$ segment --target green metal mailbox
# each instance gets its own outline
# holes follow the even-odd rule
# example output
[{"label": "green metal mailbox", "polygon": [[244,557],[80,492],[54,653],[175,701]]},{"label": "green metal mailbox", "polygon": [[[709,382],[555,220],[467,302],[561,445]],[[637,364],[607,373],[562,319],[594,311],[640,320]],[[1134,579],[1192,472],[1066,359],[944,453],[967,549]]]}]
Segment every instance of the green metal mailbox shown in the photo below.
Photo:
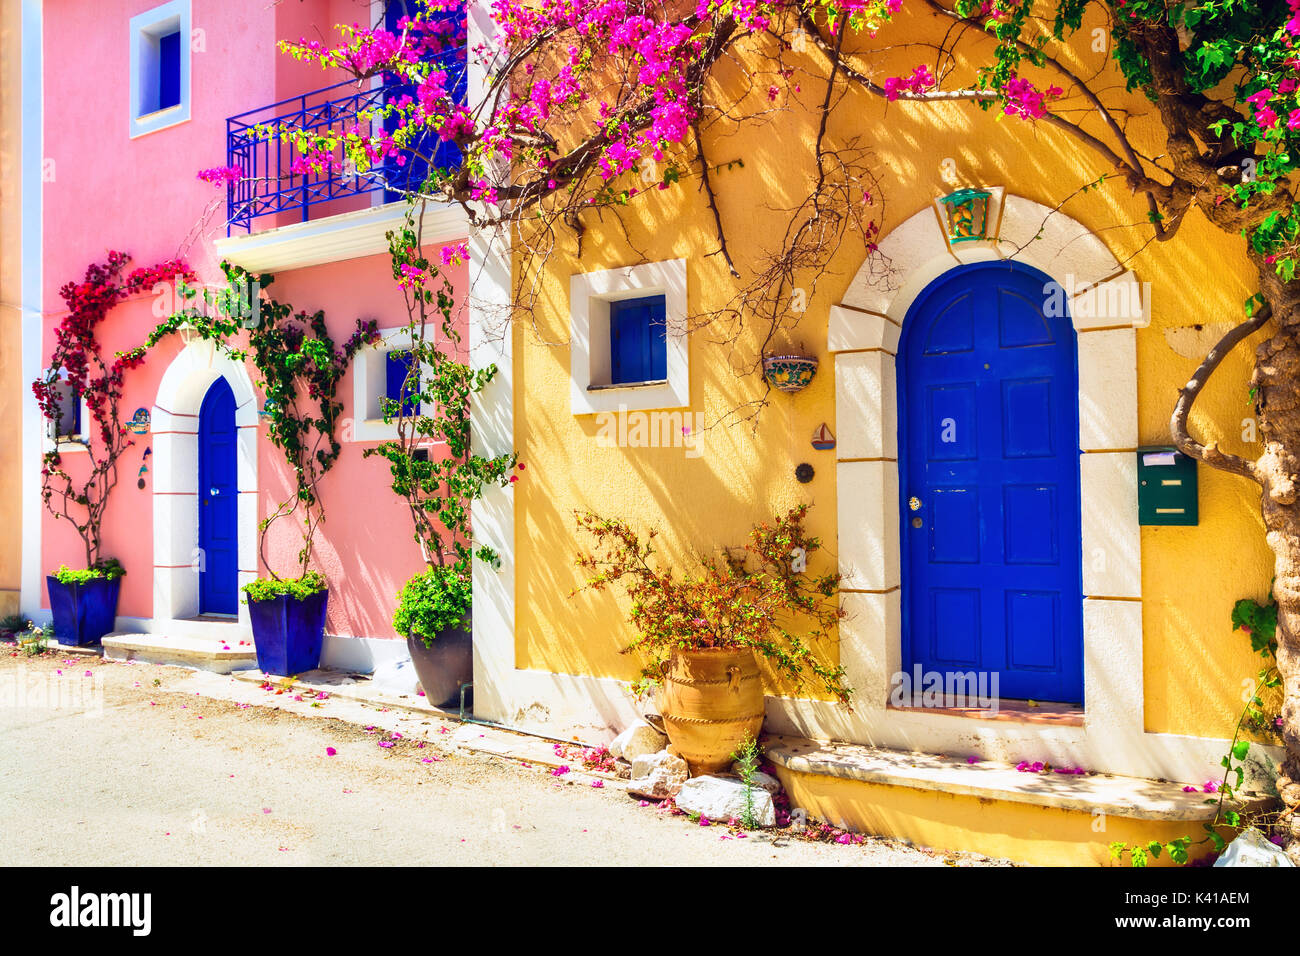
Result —
[{"label": "green metal mailbox", "polygon": [[1198,494],[1196,461],[1171,447],[1147,447],[1138,449],[1138,482],[1139,524],[1144,525],[1172,525],[1185,526],[1198,524]]}]

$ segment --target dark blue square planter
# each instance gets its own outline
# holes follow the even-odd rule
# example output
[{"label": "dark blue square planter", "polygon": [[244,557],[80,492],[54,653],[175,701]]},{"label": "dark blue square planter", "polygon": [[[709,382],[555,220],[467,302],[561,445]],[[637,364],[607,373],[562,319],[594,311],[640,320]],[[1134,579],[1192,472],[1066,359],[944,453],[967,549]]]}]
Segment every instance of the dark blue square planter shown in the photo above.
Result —
[{"label": "dark blue square planter", "polygon": [[249,601],[249,612],[259,670],[267,674],[290,676],[316,669],[319,665],[322,649],[328,594],[327,589],[301,600],[285,595],[262,601]]},{"label": "dark blue square planter", "polygon": [[114,631],[121,578],[91,580],[84,583],[63,584],[53,575],[47,577],[47,587],[50,600],[55,636],[59,643],[78,646],[99,645],[103,636]]}]

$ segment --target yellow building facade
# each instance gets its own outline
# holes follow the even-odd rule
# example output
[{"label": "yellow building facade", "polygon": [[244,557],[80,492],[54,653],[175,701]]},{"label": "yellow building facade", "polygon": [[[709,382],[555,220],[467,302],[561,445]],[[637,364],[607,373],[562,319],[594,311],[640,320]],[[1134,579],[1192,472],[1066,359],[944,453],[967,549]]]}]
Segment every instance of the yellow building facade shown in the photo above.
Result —
[{"label": "yellow building facade", "polygon": [[[868,147],[878,181],[869,215],[880,226],[876,247],[853,235],[807,285],[798,322],[765,349],[815,355],[820,365],[810,385],[795,395],[766,390],[752,363],[763,348],[751,324],[720,346],[708,328],[692,328],[655,395],[591,393],[584,378],[600,348],[599,303],[642,289],[684,298],[687,317],[723,310],[738,287],[720,255],[711,212],[696,173],[611,220],[588,222],[581,249],[563,242],[545,263],[535,321],[515,324],[506,344],[479,330],[476,357],[504,369],[477,415],[478,439],[486,451],[512,444],[527,469],[515,487],[482,503],[475,534],[503,553],[502,567],[475,569],[476,702],[480,712],[513,725],[596,740],[614,732],[638,713],[626,690],[641,662],[620,652],[634,636],[617,595],[580,592],[574,512],[589,510],[661,532],[660,553],[674,561],[741,543],[751,525],[800,502],[811,504],[810,526],[843,576],[840,603],[849,613],[827,653],[845,667],[857,693],[853,709],[769,685],[765,731],[791,739],[842,742],[903,753],[945,754],[1010,765],[1034,759],[1130,778],[1200,785],[1216,776],[1258,661],[1229,618],[1236,599],[1266,596],[1272,571],[1254,484],[1199,467],[1199,521],[1190,527],[1138,524],[1138,448],[1171,445],[1169,421],[1177,393],[1256,288],[1242,245],[1191,211],[1172,242],[1152,242],[1145,201],[1116,180],[1083,190],[1111,172],[1093,153],[1055,129],[963,105],[890,102],[853,89],[832,114],[829,136]],[[1053,720],[1027,706],[1005,708],[997,720],[889,705],[891,678],[909,667],[904,644],[900,488],[897,352],[909,308],[930,284],[966,264],[1010,260],[1032,266],[1065,289],[1077,347],[1081,522],[1077,541],[1082,578],[1084,699]],[[714,189],[730,248],[742,273],[755,267],[789,225],[789,210],[806,197],[822,82],[807,78],[773,119],[710,132],[704,146],[715,168]],[[979,829],[980,810],[1007,788],[943,799],[917,791],[878,802],[860,789],[896,785],[865,774],[851,784],[784,768],[786,786],[827,819],[952,846]],[[1019,814],[1041,810],[1043,833],[1065,833],[1041,862],[1101,862],[1109,840],[1199,831],[1202,814],[1169,806],[1078,836],[1089,810],[1015,796],[1003,839],[987,834],[967,844],[1022,859],[1035,856],[1012,831]],[[1197,404],[1192,431],[1230,451],[1252,456],[1256,435],[1247,385],[1258,335],[1228,357]],[[933,40],[938,21],[918,16],[889,27],[890,50],[870,57],[881,77],[907,75],[917,60],[905,42]],[[954,244],[940,199],[965,187],[989,193],[986,235]],[[1144,156],[1162,153],[1161,128],[1144,100],[1120,93],[1130,136]],[[1103,51],[1081,41],[1065,53],[1066,65],[1114,93],[1125,85]],[[521,252],[478,247],[484,300],[504,299],[507,254],[518,278]],[[815,450],[810,438],[823,423],[836,435],[835,449]],[[824,78],[826,64],[809,51],[804,66]],[[1097,814],[1124,814],[1117,803],[1098,798]],[[640,415],[645,437],[634,441],[630,423]],[[801,463],[815,472],[806,484],[794,477]],[[694,441],[667,441],[690,427]]]}]

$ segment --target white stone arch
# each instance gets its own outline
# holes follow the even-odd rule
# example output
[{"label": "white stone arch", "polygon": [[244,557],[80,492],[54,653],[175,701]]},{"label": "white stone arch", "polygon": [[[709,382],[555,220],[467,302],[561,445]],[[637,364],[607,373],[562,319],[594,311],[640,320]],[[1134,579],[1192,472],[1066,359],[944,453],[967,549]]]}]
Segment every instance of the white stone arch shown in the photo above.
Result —
[{"label": "white stone arch", "polygon": [[[238,567],[241,586],[257,575],[257,470],[258,410],[256,394],[245,366],[219,351],[211,341],[189,342],[168,366],[161,380],[151,416],[153,459],[154,619],[159,622],[190,621],[199,614],[198,535],[198,426],[201,403],[212,383],[223,377],[231,388],[236,404],[238,471]],[[239,604],[238,622],[242,629],[248,628],[247,606]],[[215,636],[232,626],[218,622],[208,626]],[[188,623],[184,632],[195,633],[195,625]]]},{"label": "white stone arch", "polygon": [[[1093,232],[1067,215],[997,187],[984,187],[990,195],[986,238],[950,244],[940,203],[919,211],[884,236],[828,317],[828,349],[833,354],[836,396],[838,556],[842,580],[841,602],[849,616],[840,626],[840,660],[857,692],[852,715],[818,702],[791,699],[769,700],[769,730],[858,741],[886,747],[955,753],[974,747],[991,759],[1011,759],[1027,750],[1120,773],[1160,776],[1200,764],[1218,742],[1145,733],[1143,707],[1141,570],[1136,488],[1137,409],[1136,330],[1150,322],[1145,291]],[[913,301],[934,279],[963,264],[1012,258],[1036,268],[1059,284],[1078,337],[1085,702],[1082,724],[970,719],[937,712],[887,708],[892,676],[902,668],[900,532],[895,359],[904,320]]]}]

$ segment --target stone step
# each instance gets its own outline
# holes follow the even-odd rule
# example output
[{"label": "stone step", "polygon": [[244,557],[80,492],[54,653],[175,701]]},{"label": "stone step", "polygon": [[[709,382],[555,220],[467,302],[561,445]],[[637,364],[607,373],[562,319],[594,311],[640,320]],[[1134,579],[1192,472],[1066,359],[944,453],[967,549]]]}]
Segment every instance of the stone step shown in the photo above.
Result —
[{"label": "stone step", "polygon": [[762,738],[764,751],[790,797],[791,806],[804,808],[811,817],[860,832],[887,835],[930,847],[969,850],[991,856],[1042,865],[1105,865],[1111,863],[1110,842],[1144,845],[1151,840],[1166,841],[1186,836],[1197,842],[1204,837],[1203,825],[1215,819],[1217,797],[1200,789],[1184,791],[1186,784],[1097,773],[1021,772],[1012,764],[933,754],[890,750],[871,746],[773,735]]},{"label": "stone step", "polygon": [[98,645],[69,645],[51,642],[48,646],[48,651],[55,654],[81,656],[102,656],[102,648]]},{"label": "stone step", "polygon": [[251,641],[242,645],[237,641],[229,642],[218,639],[117,632],[107,635],[102,640],[104,658],[119,660],[136,660],[149,663],[185,666],[221,674],[256,667],[256,653]]},{"label": "stone step", "polygon": [[800,738],[773,736],[764,739],[766,754],[773,763],[788,770],[843,779],[1065,809],[1152,820],[1203,821],[1213,817],[1215,809],[1204,792],[1185,792],[1180,784],[1097,773],[1021,772],[1014,765],[992,761],[969,762],[960,757],[899,751],[847,743],[823,743]]}]

